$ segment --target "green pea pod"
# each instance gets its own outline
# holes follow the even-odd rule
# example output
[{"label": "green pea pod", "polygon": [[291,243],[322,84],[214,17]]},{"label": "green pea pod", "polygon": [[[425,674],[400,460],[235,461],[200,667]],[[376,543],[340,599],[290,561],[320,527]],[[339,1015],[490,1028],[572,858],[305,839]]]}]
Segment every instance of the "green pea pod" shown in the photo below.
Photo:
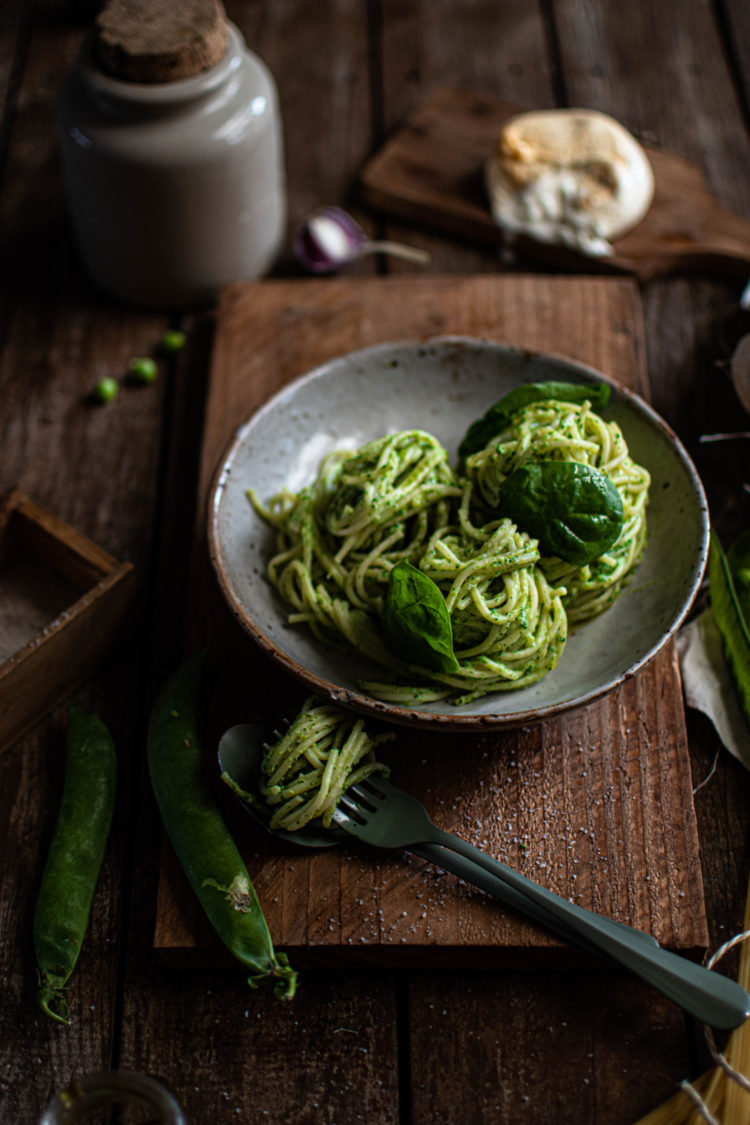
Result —
[{"label": "green pea pod", "polygon": [[495,437],[501,433],[514,413],[534,402],[555,400],[577,403],[589,400],[597,411],[607,405],[610,395],[610,387],[607,383],[579,384],[550,380],[545,382],[524,384],[509,392],[469,427],[459,447],[459,464],[463,463],[468,456],[484,448]]},{"label": "green pea pod", "polygon": [[33,938],[39,984],[37,998],[44,1012],[58,1022],[69,1023],[69,1009],[63,990],[74,969],[88,925],[93,897],[104,856],[115,804],[117,762],[114,745],[109,732],[101,720],[73,704],[70,708],[66,743],[67,759],[61,805],[36,904],[33,927]]},{"label": "green pea pod", "polygon": [[750,529],[747,529],[736,538],[726,554],[739,607],[746,625],[750,623]]},{"label": "green pea pod", "polygon": [[[730,564],[715,533],[711,531],[708,572],[712,613],[723,639],[725,652],[745,718],[750,724],[750,633],[737,592]],[[735,550],[735,560],[739,556]]]},{"label": "green pea pod", "polygon": [[203,680],[203,655],[191,659],[166,682],[153,706],[148,729],[148,762],[152,786],[168,837],[192,887],[212,925],[230,952],[250,973],[248,982],[253,988],[265,981],[274,981],[276,995],[289,1000],[295,993],[297,976],[284,954],[275,952],[263,913],[245,865],[210,790],[197,725],[197,700]]}]

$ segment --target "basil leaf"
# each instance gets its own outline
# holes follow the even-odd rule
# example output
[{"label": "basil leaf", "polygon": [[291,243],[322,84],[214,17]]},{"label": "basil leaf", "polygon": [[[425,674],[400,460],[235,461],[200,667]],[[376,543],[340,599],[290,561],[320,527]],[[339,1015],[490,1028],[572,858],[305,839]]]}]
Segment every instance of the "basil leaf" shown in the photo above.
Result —
[{"label": "basil leaf", "polygon": [[501,433],[514,413],[533,402],[555,400],[578,403],[588,400],[595,409],[603,408],[610,398],[610,387],[607,383],[579,384],[551,380],[540,383],[529,383],[513,389],[488,410],[483,417],[470,426],[459,447],[459,462],[463,462],[470,455],[484,448],[493,438]]},{"label": "basil leaf", "polygon": [[520,529],[537,539],[543,554],[556,555],[578,567],[599,557],[617,540],[623,526],[623,500],[617,488],[605,474],[595,468],[575,462],[553,461],[539,461],[526,464],[513,471],[500,486],[497,508],[502,515],[510,517]]},{"label": "basil leaf", "polygon": [[[722,548],[717,536],[712,530],[710,538],[709,563],[709,586],[712,613],[723,639],[726,656],[745,717],[750,724],[750,634],[748,630],[748,621],[744,615],[741,602],[736,589],[729,561]],[[729,550],[736,565],[740,558],[746,559],[747,533]]]},{"label": "basil leaf", "polygon": [[450,616],[444,597],[437,585],[426,574],[403,559],[390,572],[388,590],[382,617],[383,628],[389,648],[397,655],[421,666],[443,672],[454,672],[460,668],[454,654]]}]

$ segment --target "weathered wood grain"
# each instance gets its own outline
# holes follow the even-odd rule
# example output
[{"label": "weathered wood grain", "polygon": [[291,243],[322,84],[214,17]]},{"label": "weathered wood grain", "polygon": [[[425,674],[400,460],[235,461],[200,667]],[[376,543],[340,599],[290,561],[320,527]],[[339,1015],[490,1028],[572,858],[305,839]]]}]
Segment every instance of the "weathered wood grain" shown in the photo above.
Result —
[{"label": "weathered wood grain", "polygon": [[[8,0],[0,17],[1,171],[0,492],[17,483],[117,557],[135,562],[143,597],[136,620],[151,640],[102,673],[79,697],[117,731],[124,781],[109,853],[70,997],[77,1022],[65,1032],[36,1015],[28,940],[33,896],[51,831],[62,772],[63,708],[0,762],[0,846],[7,859],[0,874],[0,967],[6,987],[0,1013],[0,1117],[33,1122],[52,1091],[77,1073],[116,1062],[171,1078],[197,1121],[262,1120],[285,1125],[328,1119],[340,1122],[437,1121],[629,1124],[702,1066],[700,1035],[686,1056],[679,1012],[629,980],[578,974],[306,974],[297,1004],[279,1013],[267,997],[237,991],[237,973],[164,973],[150,953],[161,832],[146,787],[136,795],[129,783],[141,768],[145,715],[155,684],[177,659],[184,625],[183,601],[210,324],[191,317],[189,346],[174,373],[149,390],[121,396],[115,410],[78,410],[91,384],[151,346],[165,320],[109,305],[80,277],[66,231],[53,128],[53,98],[95,4],[92,0]],[[718,199],[748,219],[748,101],[750,22],[746,6],[734,0],[686,0],[678,6],[577,0],[439,3],[399,0],[363,5],[357,0],[228,0],[227,9],[278,78],[285,121],[291,221],[324,201],[352,207],[357,171],[402,119],[436,87],[452,81],[524,104],[588,104],[614,114],[647,142],[681,152],[702,167]],[[698,445],[699,433],[747,426],[721,366],[747,322],[737,308],[738,286],[672,281],[650,284],[642,292],[653,403],[687,441],[710,491],[712,518],[727,536],[748,523],[747,444]],[[695,796],[713,944],[740,928],[748,867],[748,792],[746,771],[722,752],[711,774],[719,743],[705,719],[687,715],[696,785],[711,777]],[[493,252],[378,219],[357,209],[368,229],[429,247],[435,274],[494,272],[500,266]],[[392,261],[365,259],[347,274],[425,272]],[[279,272],[298,272],[287,257]]]},{"label": "weathered wood grain", "polygon": [[[555,61],[549,51],[542,3],[525,0],[507,0],[500,5],[492,0],[474,0],[459,4],[442,4],[425,18],[425,6],[417,0],[383,0],[378,35],[378,79],[381,92],[378,131],[368,157],[380,149],[409,113],[438,87],[456,83],[472,90],[487,90],[524,104],[555,105]],[[499,264],[496,248],[482,248],[458,238],[445,238],[421,227],[389,220],[384,226],[387,236],[427,248],[432,256],[430,271],[444,273],[474,273],[497,269]],[[414,268],[389,258],[385,267],[388,273],[410,272]],[[502,269],[513,268],[512,263],[503,259]]]},{"label": "weathered wood grain", "polygon": [[715,196],[725,205],[747,219],[748,201],[743,186],[748,173],[747,136],[734,78],[725,54],[715,5],[708,0],[686,0],[679,5],[679,20],[670,4],[656,7],[645,0],[624,7],[615,4],[589,5],[582,0],[554,0],[554,18],[568,103],[590,106],[613,114],[645,142],[676,152],[697,164],[703,171]]},{"label": "weathered wood grain", "polygon": [[741,108],[746,118],[750,101],[750,29],[746,17],[747,13],[741,0],[725,0],[717,6],[717,16],[722,34],[724,52],[727,57],[729,67],[737,83]]},{"label": "weathered wood grain", "polygon": [[435,1106],[440,1106],[440,1123],[461,1125],[465,1122],[520,1122],[531,1125],[578,1125],[581,1121],[630,1123],[675,1092],[669,1073],[681,1073],[681,1013],[641,983],[615,973],[563,974],[473,974],[423,974],[410,985],[412,1121],[434,1122]]},{"label": "weathered wood grain", "polygon": [[[2,332],[0,336],[0,492],[16,486],[117,558],[135,564],[138,600],[129,624],[141,629],[148,592],[162,434],[163,382],[142,393],[131,388],[108,408],[92,408],[87,395],[102,375],[122,376],[129,358],[151,350],[164,331],[166,318],[113,306],[93,291],[80,273],[67,233],[54,126],[54,102],[62,79],[72,63],[82,32],[81,22],[55,5],[37,4],[4,111],[7,145],[0,196]],[[118,805],[108,853],[95,897],[90,926],[68,995],[74,1022],[68,1030],[54,1025],[36,1007],[31,931],[34,903],[56,817],[64,765],[65,707],[60,707],[37,729],[3,754],[0,766],[0,851],[14,862],[4,864],[0,889],[0,969],[5,987],[0,1013],[1,1057],[0,1118],[9,1121],[35,1121],[53,1094],[76,1073],[96,1072],[112,1062],[117,1014],[119,939],[123,920],[121,888],[131,836],[131,784],[141,752],[136,729],[140,680],[139,656],[131,646],[125,658],[99,669],[91,684],[76,694],[77,702],[101,715],[115,736],[120,762]]]},{"label": "weathered wood grain", "polygon": [[[11,105],[15,94],[14,81],[15,74],[24,45],[29,15],[30,4],[25,0],[15,0],[17,2],[4,4],[0,17],[0,105]],[[5,113],[0,128],[0,159],[4,151],[5,142],[7,138],[8,114]]]}]

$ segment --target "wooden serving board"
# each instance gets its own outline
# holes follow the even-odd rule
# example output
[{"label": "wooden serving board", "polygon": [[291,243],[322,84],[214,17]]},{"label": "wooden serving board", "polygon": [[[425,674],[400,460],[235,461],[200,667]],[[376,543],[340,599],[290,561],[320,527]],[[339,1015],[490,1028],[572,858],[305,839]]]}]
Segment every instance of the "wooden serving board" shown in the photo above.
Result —
[{"label": "wooden serving board", "polygon": [[[395,781],[421,797],[437,822],[575,901],[648,931],[667,946],[696,954],[706,946],[707,932],[680,680],[671,645],[647,669],[599,702],[530,728],[471,737],[400,729],[388,755]],[[232,286],[225,291],[219,308],[202,454],[201,485],[205,511],[212,473],[232,432],[272,393],[313,366],[349,350],[388,340],[421,340],[445,333],[479,336],[563,354],[588,363],[647,396],[641,313],[636,285],[632,280],[518,275],[281,281]],[[417,858],[353,846],[311,853],[272,840],[235,804],[217,781],[217,791],[261,899],[274,940],[300,966],[553,966],[581,962],[581,955],[496,902]],[[220,664],[221,699],[216,698],[205,751],[214,770],[217,734],[235,722],[294,714],[302,691],[271,665],[225,610],[209,570],[203,543],[198,553],[192,611],[195,636],[207,637]],[[226,961],[168,848],[164,849],[154,946],[179,965],[222,964]]]},{"label": "wooden serving board", "polygon": [[[383,148],[361,169],[360,193],[371,206],[385,213],[491,246],[502,246],[506,238],[491,216],[483,175],[484,162],[495,146],[504,122],[523,108],[490,95],[449,88],[439,90],[393,133]],[[614,243],[614,255],[598,260],[569,248],[547,246],[522,236],[513,245],[521,254],[572,270],[631,272],[642,280],[674,272],[705,271],[746,278],[750,267],[750,223],[720,205],[711,193],[700,169],[679,155],[644,145],[655,174],[655,195],[650,210],[640,224]]]}]

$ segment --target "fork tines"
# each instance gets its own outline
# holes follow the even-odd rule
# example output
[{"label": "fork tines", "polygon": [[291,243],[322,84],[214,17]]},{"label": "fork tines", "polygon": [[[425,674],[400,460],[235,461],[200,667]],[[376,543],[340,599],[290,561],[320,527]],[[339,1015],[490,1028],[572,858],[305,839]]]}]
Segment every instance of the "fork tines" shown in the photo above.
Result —
[{"label": "fork tines", "polygon": [[381,800],[386,799],[387,793],[383,788],[388,784],[382,778],[374,779],[368,777],[358,782],[347,790],[347,793],[354,793],[358,799],[374,798]]},{"label": "fork tines", "polygon": [[371,814],[376,812],[378,803],[385,799],[385,794],[378,790],[376,786],[370,783],[369,779],[365,779],[348,788],[339,798],[337,809],[361,823],[365,823],[367,813]]}]

